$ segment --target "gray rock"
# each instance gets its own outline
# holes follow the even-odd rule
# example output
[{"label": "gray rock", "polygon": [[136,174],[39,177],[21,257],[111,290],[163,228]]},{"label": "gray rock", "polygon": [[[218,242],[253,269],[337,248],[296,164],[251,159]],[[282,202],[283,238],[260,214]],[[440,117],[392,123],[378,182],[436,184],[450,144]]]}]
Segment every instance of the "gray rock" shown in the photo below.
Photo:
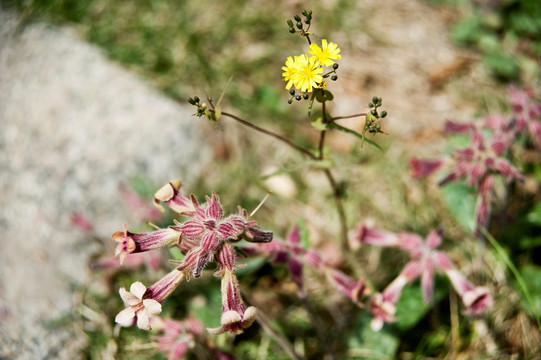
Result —
[{"label": "gray rock", "polygon": [[129,210],[119,202],[118,185],[139,174],[158,184],[162,184],[173,178],[193,179],[208,156],[191,109],[180,106],[147,86],[140,80],[106,59],[99,50],[85,43],[65,29],[55,29],[42,24],[32,24],[18,29],[19,17],[0,9],[0,359],[75,359],[86,338],[80,329],[46,328],[46,322],[72,312],[75,298],[69,284],[88,282],[88,265],[89,247],[81,246],[83,236],[70,224],[69,217],[72,212],[82,212],[96,223],[98,233],[107,237],[129,220]]}]

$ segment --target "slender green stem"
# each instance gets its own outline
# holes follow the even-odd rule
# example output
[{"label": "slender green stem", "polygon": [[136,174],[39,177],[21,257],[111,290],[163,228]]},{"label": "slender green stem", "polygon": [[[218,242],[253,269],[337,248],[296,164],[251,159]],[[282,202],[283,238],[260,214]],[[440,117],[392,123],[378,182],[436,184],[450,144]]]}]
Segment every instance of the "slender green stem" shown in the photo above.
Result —
[{"label": "slender green stem", "polygon": [[345,116],[341,116],[333,117],[329,120],[331,121],[334,121],[343,119],[347,119],[352,118],[365,116],[368,114],[364,113],[358,113],[360,114],[356,114]]},{"label": "slender green stem", "polygon": [[347,222],[346,217],[345,210],[342,199],[342,194],[340,189],[330,170],[325,168],[324,172],[333,190],[333,195],[337,209],[339,217],[341,232],[341,240],[342,250],[347,253],[347,243],[348,245],[347,236]]},{"label": "slender green stem", "polygon": [[495,249],[500,257],[511,271],[515,277],[520,288],[525,297],[531,312],[535,319],[537,323],[539,329],[541,330],[541,321],[539,315],[535,313],[534,308],[532,297],[522,276],[500,244],[497,241],[484,227],[479,227],[479,229]]},{"label": "slender green stem", "polygon": [[288,139],[282,136],[271,131],[267,130],[245,120],[240,118],[235,115],[226,112],[222,112],[221,115],[229,117],[244,125],[253,129],[257,131],[272,137],[284,143],[312,159],[317,160],[317,158],[312,152],[297,145]]}]

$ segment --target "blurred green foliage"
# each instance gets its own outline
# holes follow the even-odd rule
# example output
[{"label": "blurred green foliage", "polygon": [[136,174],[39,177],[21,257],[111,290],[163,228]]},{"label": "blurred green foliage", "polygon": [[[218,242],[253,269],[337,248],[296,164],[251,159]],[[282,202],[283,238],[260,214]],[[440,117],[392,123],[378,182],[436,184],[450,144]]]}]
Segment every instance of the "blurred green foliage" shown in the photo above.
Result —
[{"label": "blurred green foliage", "polygon": [[503,81],[509,81],[518,80],[522,73],[528,67],[530,62],[537,62],[541,53],[541,2],[537,0],[500,0],[476,4],[471,2],[471,8],[468,15],[459,20],[455,25],[452,34],[453,39],[460,44],[473,46],[479,49],[483,55],[485,66],[495,77]]}]

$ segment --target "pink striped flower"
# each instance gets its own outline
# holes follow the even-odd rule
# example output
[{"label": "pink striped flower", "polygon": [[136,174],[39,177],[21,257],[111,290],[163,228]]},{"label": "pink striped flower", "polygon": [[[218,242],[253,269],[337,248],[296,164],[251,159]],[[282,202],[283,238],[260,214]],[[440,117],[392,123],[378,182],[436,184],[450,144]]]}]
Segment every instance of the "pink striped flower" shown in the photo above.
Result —
[{"label": "pink striped flower", "polygon": [[176,226],[170,228],[181,233],[183,237],[195,244],[198,243],[198,246],[193,247],[186,255],[185,261],[180,265],[179,270],[189,269],[195,278],[199,277],[205,266],[214,259],[215,252],[220,244],[224,241],[237,241],[242,238],[254,242],[268,242],[272,240],[272,233],[259,230],[256,222],[248,221],[246,213],[242,212],[238,215],[231,215],[224,218],[224,213],[217,196],[213,193],[211,198],[207,197],[205,204],[200,205],[192,195],[193,215],[190,219],[183,223],[176,222]]},{"label": "pink striped flower", "polygon": [[114,255],[119,257],[121,263],[128,254],[144,252],[157,249],[163,247],[178,243],[181,233],[177,230],[171,227],[146,233],[132,233],[127,230],[127,226],[125,224],[123,232],[116,232],[111,236],[118,244]]},{"label": "pink striped flower", "polygon": [[509,98],[517,123],[518,131],[527,130],[537,147],[541,149],[541,103],[535,102],[535,96],[532,89],[519,90],[519,89],[513,86],[509,88]]},{"label": "pink striped flower", "polygon": [[[494,176],[500,176],[509,182],[513,180],[522,181],[523,177],[519,170],[514,167],[504,156],[510,147],[515,135],[514,123],[495,117],[491,117],[483,124],[477,124],[473,123],[461,124],[448,121],[445,127],[447,133],[462,133],[469,134],[471,141],[468,147],[455,150],[450,156],[437,159],[424,159],[414,158],[410,159],[411,172],[413,177],[425,177],[447,167],[448,172],[439,183],[440,186],[452,182],[464,180],[468,186],[479,190],[475,218],[478,225],[487,228],[490,217],[491,204],[495,201],[494,186]],[[484,137],[482,127],[490,127],[494,133],[489,137]]]},{"label": "pink striped flower", "polygon": [[382,294],[374,296],[372,303],[375,310],[373,312],[376,318],[375,327],[379,327],[381,321],[385,322],[392,321],[398,296],[405,285],[420,277],[424,301],[428,303],[431,300],[434,286],[434,271],[440,271],[447,275],[468,310],[467,313],[476,313],[480,312],[493,303],[487,288],[474,287],[458,272],[446,254],[437,249],[442,243],[441,230],[430,232],[425,240],[415,233],[395,233],[370,228],[365,223],[361,223],[357,229],[354,241],[375,246],[386,247],[396,247],[404,250],[411,256],[411,261],[407,263],[400,274]]},{"label": "pink striped flower", "polygon": [[213,334],[220,334],[226,332],[237,334],[242,333],[244,329],[250,326],[254,321],[258,310],[253,306],[246,308],[241,297],[236,276],[233,271],[225,268],[222,274],[222,307],[221,326],[217,328],[212,328],[206,329]]},{"label": "pink striped flower", "polygon": [[412,262],[407,264],[395,280],[389,284],[383,292],[374,294],[371,299],[370,306],[370,310],[374,317],[371,322],[371,328],[375,331],[379,331],[385,322],[392,322],[396,321],[395,315],[396,311],[396,305],[400,297],[402,291],[405,286],[413,281],[418,277],[421,270],[418,265],[418,263]]},{"label": "pink striped flower", "polygon": [[[122,288],[119,293],[128,307],[117,314],[116,321],[123,326],[137,324],[140,328],[149,329],[149,317],[161,312],[161,302],[172,293],[183,279],[191,274],[196,278],[200,276],[205,266],[215,259],[220,269],[215,273],[222,276],[223,315],[220,328],[208,330],[214,333],[229,332],[237,334],[253,323],[256,312],[255,307],[245,307],[241,299],[235,272],[237,258],[232,244],[243,239],[255,243],[269,243],[273,238],[273,233],[259,229],[256,221],[248,220],[248,213],[242,209],[239,214],[225,216],[217,196],[213,193],[203,204],[199,204],[195,196],[191,195],[189,199],[180,193],[181,182],[177,180],[170,182],[157,191],[154,198],[155,204],[163,210],[161,203],[168,205],[171,209],[188,218],[183,222],[175,221],[175,225],[147,233],[137,234],[128,231],[126,225],[123,232],[116,232],[111,236],[118,243],[115,254],[120,257],[121,262],[129,255],[131,260],[137,263],[142,259],[133,257],[140,253],[166,246],[177,245],[185,256],[182,261],[171,261],[180,265],[155,284],[147,289],[139,282],[132,284],[131,293]],[[162,342],[171,348],[173,358],[180,356],[187,350],[185,342],[172,346],[167,337]],[[218,357],[221,352],[215,351]]]}]

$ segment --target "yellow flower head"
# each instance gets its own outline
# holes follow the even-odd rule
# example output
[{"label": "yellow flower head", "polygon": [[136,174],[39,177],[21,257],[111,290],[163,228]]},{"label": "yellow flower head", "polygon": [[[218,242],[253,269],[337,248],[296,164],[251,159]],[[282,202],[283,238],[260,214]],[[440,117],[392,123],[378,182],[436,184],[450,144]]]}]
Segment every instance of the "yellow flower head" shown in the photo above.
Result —
[{"label": "yellow flower head", "polygon": [[337,46],[337,44],[332,42],[328,43],[326,39],[322,39],[322,44],[321,48],[316,44],[311,44],[309,48],[309,53],[313,55],[323,66],[331,66],[336,62],[332,60],[337,60],[341,59],[340,50]]},{"label": "yellow flower head", "polygon": [[285,66],[281,67],[284,71],[282,75],[284,79],[284,81],[287,81],[286,89],[289,90],[293,84],[294,82],[293,78],[297,75],[298,71],[298,69],[297,60],[298,56],[294,56],[294,60],[291,56],[289,56],[286,61]]},{"label": "yellow flower head", "polygon": [[320,74],[324,71],[315,57],[308,57],[304,54],[294,57],[294,60],[289,56],[286,62],[286,66],[282,67],[285,72],[281,75],[284,77],[284,81],[289,81],[285,88],[288,89],[293,85],[302,92],[311,92],[313,88],[323,81],[323,77]]}]

